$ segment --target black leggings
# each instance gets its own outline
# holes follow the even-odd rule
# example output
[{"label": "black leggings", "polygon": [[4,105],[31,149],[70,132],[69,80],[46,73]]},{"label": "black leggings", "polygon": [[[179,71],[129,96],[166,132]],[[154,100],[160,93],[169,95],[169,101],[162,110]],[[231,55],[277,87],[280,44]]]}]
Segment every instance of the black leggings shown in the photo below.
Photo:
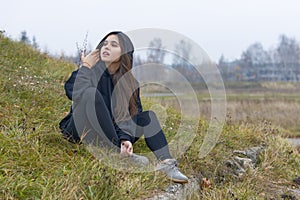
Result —
[{"label": "black leggings", "polygon": [[[80,102],[75,103],[75,107],[73,109],[73,116],[76,128],[79,135],[83,140],[84,143],[102,146],[108,146],[119,150],[120,146],[120,141],[118,133],[112,120],[112,117],[106,105],[102,96],[96,88],[88,88],[83,94]],[[154,154],[158,160],[162,160],[172,158],[170,154],[167,141],[156,116],[153,111],[144,111],[146,112],[141,112],[132,117],[134,133],[129,134],[130,136],[130,141],[134,144],[143,134],[146,143],[149,148]]]}]

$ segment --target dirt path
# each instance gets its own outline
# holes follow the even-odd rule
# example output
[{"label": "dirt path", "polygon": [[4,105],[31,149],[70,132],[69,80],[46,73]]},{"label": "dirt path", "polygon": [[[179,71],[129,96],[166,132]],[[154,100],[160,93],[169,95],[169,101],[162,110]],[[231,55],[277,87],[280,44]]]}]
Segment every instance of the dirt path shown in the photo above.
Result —
[{"label": "dirt path", "polygon": [[187,199],[191,199],[191,197],[195,197],[195,196],[199,195],[200,191],[200,187],[199,180],[195,179],[197,178],[191,177],[193,178],[190,178],[188,183],[186,184],[176,184],[172,183],[163,191],[156,194],[152,197],[148,198],[145,198],[145,200],[178,200],[178,199],[182,200]]},{"label": "dirt path", "polygon": [[300,146],[300,138],[287,138],[288,141],[294,146]]}]

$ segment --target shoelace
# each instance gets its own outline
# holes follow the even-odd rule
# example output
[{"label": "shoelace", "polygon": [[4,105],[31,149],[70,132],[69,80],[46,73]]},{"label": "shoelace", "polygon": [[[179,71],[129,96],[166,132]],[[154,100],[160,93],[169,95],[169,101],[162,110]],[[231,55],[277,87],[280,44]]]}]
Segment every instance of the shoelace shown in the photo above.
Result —
[{"label": "shoelace", "polygon": [[167,164],[172,168],[170,169],[177,169],[178,167],[178,162],[175,160],[171,160],[173,161],[169,161],[171,162]]},{"label": "shoelace", "polygon": [[156,169],[161,170],[165,168],[170,167],[172,169],[178,169],[178,162],[175,160],[171,160],[166,163],[160,163],[164,165],[165,166],[160,166]]}]

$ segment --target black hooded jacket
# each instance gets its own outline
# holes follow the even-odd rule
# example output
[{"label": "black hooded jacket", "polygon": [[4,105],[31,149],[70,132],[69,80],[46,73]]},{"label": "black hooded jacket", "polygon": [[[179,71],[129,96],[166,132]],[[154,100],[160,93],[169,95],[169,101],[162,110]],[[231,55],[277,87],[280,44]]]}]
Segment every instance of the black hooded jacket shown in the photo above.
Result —
[{"label": "black hooded jacket", "polygon": [[[69,113],[66,117],[62,119],[59,125],[60,128],[65,137],[69,138],[73,142],[79,142],[80,138],[75,126],[74,121],[72,115],[74,106],[76,108],[76,103],[80,100],[81,96],[85,90],[91,87],[97,88],[101,95],[102,95],[103,99],[111,117],[111,120],[114,121],[113,114],[112,106],[111,102],[114,86],[112,82],[112,78],[102,61],[99,61],[92,69],[83,66],[77,70],[73,71],[71,75],[64,85],[66,95],[69,99],[73,101],[71,109]],[[117,134],[120,140],[131,140],[131,135],[135,133],[130,133],[130,127],[124,127],[124,130],[114,123]],[[139,88],[137,91],[137,103],[138,113],[142,112],[142,107],[140,99]]]},{"label": "black hooded jacket", "polygon": [[[80,141],[79,135],[77,132],[76,127],[74,121],[72,117],[73,109],[78,101],[80,101],[80,98],[83,92],[90,87],[94,87],[99,91],[103,98],[108,110],[112,120],[114,122],[111,102],[114,86],[112,81],[112,77],[109,73],[103,61],[99,61],[92,69],[83,66],[77,70],[72,73],[70,77],[65,84],[65,91],[68,98],[73,101],[72,107],[68,115],[60,122],[59,126],[62,131],[62,133],[72,141],[76,142]],[[126,34],[119,31],[115,31],[109,33],[101,40],[96,49],[101,49],[105,40],[109,35],[113,34],[117,34],[122,41],[124,45],[123,53],[128,54],[132,65],[133,61],[133,55],[134,49],[133,45],[131,41]],[[117,123],[120,125],[115,125],[116,132],[120,140],[130,140],[134,130],[130,123],[125,123],[121,124]],[[142,111],[142,105],[141,105],[139,89],[137,89],[137,102],[138,113]]]}]

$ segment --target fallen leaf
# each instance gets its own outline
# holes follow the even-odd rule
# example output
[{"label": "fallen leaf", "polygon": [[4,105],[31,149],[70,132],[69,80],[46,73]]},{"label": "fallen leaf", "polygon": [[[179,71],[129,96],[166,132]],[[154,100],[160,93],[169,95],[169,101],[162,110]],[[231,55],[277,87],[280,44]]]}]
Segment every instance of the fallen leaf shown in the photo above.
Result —
[{"label": "fallen leaf", "polygon": [[201,185],[202,190],[203,188],[207,188],[211,187],[212,184],[211,184],[210,180],[206,178],[202,178]]}]

